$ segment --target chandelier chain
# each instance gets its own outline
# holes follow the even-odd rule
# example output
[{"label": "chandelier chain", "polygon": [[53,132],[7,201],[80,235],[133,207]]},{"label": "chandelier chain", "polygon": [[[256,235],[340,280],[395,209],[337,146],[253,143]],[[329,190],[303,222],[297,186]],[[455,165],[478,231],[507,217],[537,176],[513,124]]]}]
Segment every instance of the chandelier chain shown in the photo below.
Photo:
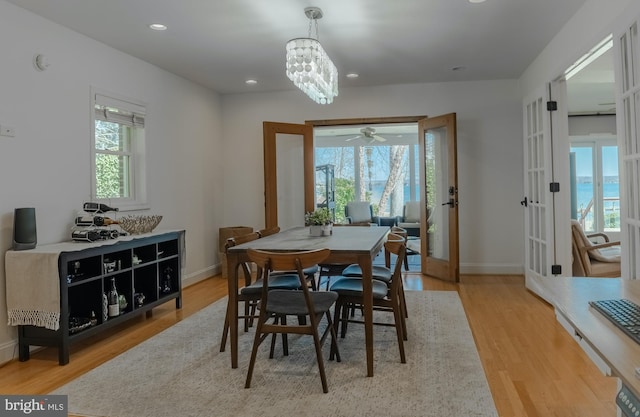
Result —
[{"label": "chandelier chain", "polygon": [[315,39],[319,41],[319,30],[318,19],[314,17],[309,17],[308,36],[310,38],[312,38],[312,25],[315,24],[315,35],[316,33]]}]

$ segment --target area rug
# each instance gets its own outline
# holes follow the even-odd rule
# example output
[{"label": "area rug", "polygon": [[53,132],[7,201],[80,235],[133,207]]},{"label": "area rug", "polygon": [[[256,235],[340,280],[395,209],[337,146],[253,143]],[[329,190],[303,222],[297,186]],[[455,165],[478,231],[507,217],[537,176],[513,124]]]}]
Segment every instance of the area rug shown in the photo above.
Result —
[{"label": "area rug", "polygon": [[[461,302],[455,291],[408,291],[407,298],[410,316],[408,322],[407,363],[401,365],[394,328],[379,326],[374,327],[375,352],[374,377],[366,377],[363,325],[351,324],[345,339],[338,339],[342,362],[328,361],[329,340],[324,346],[329,393],[323,394],[311,338],[307,336],[290,337],[289,357],[282,357],[279,342],[275,359],[268,359],[269,342],[265,341],[259,351],[251,388],[245,390],[244,385],[254,332],[239,332],[239,368],[231,369],[229,352],[218,352],[226,299],[217,302],[53,392],[68,395],[69,414],[96,417],[185,417],[262,416],[383,417],[498,416]],[[391,313],[375,312],[377,320],[390,319]]]}]

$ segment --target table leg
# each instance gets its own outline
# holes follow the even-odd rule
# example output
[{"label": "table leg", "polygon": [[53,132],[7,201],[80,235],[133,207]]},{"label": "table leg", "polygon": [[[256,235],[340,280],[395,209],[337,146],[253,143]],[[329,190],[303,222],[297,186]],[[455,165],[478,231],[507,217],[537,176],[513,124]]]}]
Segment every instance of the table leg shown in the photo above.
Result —
[{"label": "table leg", "polygon": [[227,311],[229,324],[229,332],[231,356],[231,364],[232,368],[238,368],[238,305],[237,301],[238,285],[238,255],[234,253],[227,253],[227,257],[228,305]]},{"label": "table leg", "polygon": [[367,376],[371,378],[374,374],[373,359],[373,306],[372,283],[372,265],[373,259],[369,256],[363,256],[359,256],[358,263],[361,267],[363,284],[363,309],[366,347],[367,367]]}]

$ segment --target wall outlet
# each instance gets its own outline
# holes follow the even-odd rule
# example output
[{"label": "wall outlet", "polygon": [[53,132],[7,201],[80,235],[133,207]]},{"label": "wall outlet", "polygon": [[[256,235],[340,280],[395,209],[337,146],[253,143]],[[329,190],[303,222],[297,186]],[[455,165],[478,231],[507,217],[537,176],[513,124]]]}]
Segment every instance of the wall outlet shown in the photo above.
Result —
[{"label": "wall outlet", "polygon": [[11,137],[15,137],[15,130],[13,127],[5,126],[0,126],[0,136]]}]

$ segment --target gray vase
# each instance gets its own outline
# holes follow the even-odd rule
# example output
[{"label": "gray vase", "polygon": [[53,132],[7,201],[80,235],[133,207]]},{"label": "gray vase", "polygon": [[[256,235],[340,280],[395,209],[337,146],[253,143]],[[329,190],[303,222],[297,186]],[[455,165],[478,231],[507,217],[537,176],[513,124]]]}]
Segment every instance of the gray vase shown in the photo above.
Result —
[{"label": "gray vase", "polygon": [[323,225],[311,225],[310,228],[310,235],[316,237],[322,236],[323,234]]}]

